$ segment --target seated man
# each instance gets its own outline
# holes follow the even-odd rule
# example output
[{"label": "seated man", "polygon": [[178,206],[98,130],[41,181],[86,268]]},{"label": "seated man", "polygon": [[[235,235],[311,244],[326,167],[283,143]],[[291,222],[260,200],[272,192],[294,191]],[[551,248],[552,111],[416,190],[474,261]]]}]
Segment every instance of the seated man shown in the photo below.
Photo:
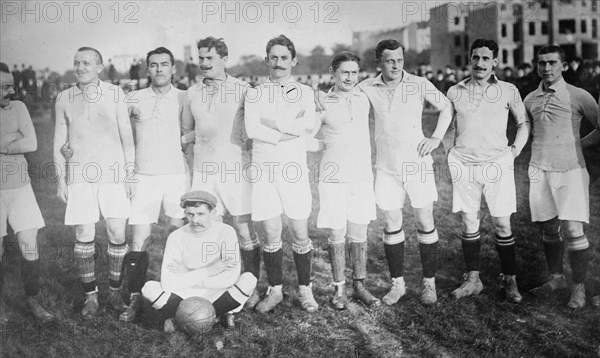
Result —
[{"label": "seated man", "polygon": [[212,194],[204,191],[192,191],[182,196],[181,205],[184,209],[188,224],[170,234],[165,247],[161,271],[161,281],[148,281],[142,289],[142,295],[151,302],[153,307],[161,317],[169,318],[165,321],[165,331],[172,332],[174,327],[170,318],[174,317],[180,302],[187,297],[197,296],[205,298],[212,302],[218,317],[231,311],[238,312],[256,287],[257,278],[249,272],[240,275],[241,267],[236,231],[230,226],[214,220],[217,200]]}]

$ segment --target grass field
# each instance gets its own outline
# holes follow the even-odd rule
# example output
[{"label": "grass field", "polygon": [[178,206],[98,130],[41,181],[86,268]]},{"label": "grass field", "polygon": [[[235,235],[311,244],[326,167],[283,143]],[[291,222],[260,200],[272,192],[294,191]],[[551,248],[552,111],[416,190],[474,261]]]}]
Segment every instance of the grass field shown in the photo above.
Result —
[{"label": "grass field", "polygon": [[[25,311],[20,274],[20,261],[15,238],[10,235],[5,240],[5,256],[2,264],[5,275],[4,299],[11,322],[1,327],[1,357],[170,357],[198,356],[233,357],[477,357],[600,357],[600,309],[589,305],[575,313],[566,308],[569,291],[545,299],[525,295],[521,305],[507,304],[497,295],[499,264],[492,240],[493,234],[489,215],[485,212],[481,230],[484,240],[482,256],[484,290],[479,296],[456,301],[450,298],[450,292],[460,284],[463,267],[459,217],[451,212],[451,184],[446,176],[440,174],[438,182],[439,199],[434,208],[435,221],[441,238],[437,282],[439,301],[432,308],[419,305],[417,294],[421,271],[415,225],[409,205],[405,207],[405,229],[407,234],[406,277],[409,293],[395,306],[369,309],[356,302],[351,303],[348,310],[336,311],[329,304],[331,273],[326,248],[326,233],[314,227],[318,207],[316,186],[313,182],[314,209],[309,224],[314,246],[313,275],[315,297],[321,306],[317,313],[307,314],[300,309],[296,299],[296,276],[290,246],[285,244],[284,301],[274,312],[262,315],[244,310],[236,316],[236,328],[228,329],[218,325],[208,334],[195,341],[180,333],[164,334],[149,321],[123,324],[114,313],[103,309],[93,321],[82,321],[79,313],[83,303],[83,294],[78,282],[73,257],[74,230],[63,225],[64,205],[54,196],[56,184],[52,182],[51,155],[53,124],[49,113],[41,112],[33,115],[38,138],[38,151],[28,156],[33,178],[33,185],[46,222],[46,227],[40,231],[39,240],[43,271],[43,302],[59,317],[58,322],[44,326],[37,324]],[[511,218],[517,239],[518,282],[522,293],[544,280],[546,269],[539,232],[530,222],[526,168],[530,153],[528,147],[517,160],[518,213]],[[381,241],[383,222],[380,218],[369,226],[368,285],[376,296],[383,297],[389,286],[389,274]],[[598,239],[600,228],[600,186],[597,181],[591,188],[591,224],[586,226],[593,254],[587,282],[588,297],[600,293],[600,256]],[[149,279],[158,278],[167,227],[164,223],[154,228],[150,248],[151,261]],[[103,222],[97,225],[97,241],[103,249],[98,262],[101,306],[105,303],[107,292],[107,241]],[[439,148],[433,155],[442,174],[445,157]],[[435,115],[427,114],[425,124],[427,132],[435,125]],[[266,285],[264,271],[259,286],[263,291]],[[284,242],[289,244],[289,237],[284,228]],[[310,161],[318,160],[318,156],[310,155]],[[566,273],[570,272],[565,254]]]}]

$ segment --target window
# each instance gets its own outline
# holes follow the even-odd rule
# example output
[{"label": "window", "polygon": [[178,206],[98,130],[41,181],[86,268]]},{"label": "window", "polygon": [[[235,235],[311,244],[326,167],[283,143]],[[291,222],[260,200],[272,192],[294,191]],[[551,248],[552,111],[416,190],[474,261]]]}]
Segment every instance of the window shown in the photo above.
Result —
[{"label": "window", "polygon": [[454,23],[455,25],[459,25],[460,23],[460,17],[455,17],[454,19]]},{"label": "window", "polygon": [[507,37],[507,27],[505,23],[501,24],[501,37]]},{"label": "window", "polygon": [[515,41],[516,42],[521,40],[521,23],[519,22],[517,22],[513,24],[513,41]]},{"label": "window", "polygon": [[534,36],[535,34],[535,22],[529,22],[529,35],[530,35]]},{"label": "window", "polygon": [[548,21],[542,21],[541,24],[541,34],[544,35],[548,35],[549,30]]},{"label": "window", "polygon": [[460,47],[461,45],[461,36],[459,35],[455,35],[454,39],[454,43],[456,47]]},{"label": "window", "polygon": [[462,56],[460,55],[456,55],[455,58],[455,66],[462,66]]},{"label": "window", "polygon": [[469,20],[468,16],[464,18],[464,24],[465,22],[464,28],[465,26],[465,30],[466,32],[469,28]]},{"label": "window", "polygon": [[574,34],[576,31],[576,23],[574,19],[568,19],[566,20],[559,20],[559,34]]},{"label": "window", "polygon": [[508,51],[505,49],[503,49],[502,52],[502,62],[503,64],[507,64],[508,62]]},{"label": "window", "polygon": [[582,19],[581,22],[581,33],[583,34],[587,33],[587,21],[584,19]]},{"label": "window", "polygon": [[598,38],[598,28],[597,19],[592,19],[591,32],[592,30],[592,38]]},{"label": "window", "polygon": [[591,10],[594,12],[598,11],[599,7],[599,1],[597,0],[592,0],[591,6]]},{"label": "window", "polygon": [[521,55],[521,50],[518,48],[513,50],[513,65],[515,65],[522,62]]},{"label": "window", "polygon": [[469,50],[469,37],[470,36],[466,35],[464,37],[464,48],[465,50]]}]

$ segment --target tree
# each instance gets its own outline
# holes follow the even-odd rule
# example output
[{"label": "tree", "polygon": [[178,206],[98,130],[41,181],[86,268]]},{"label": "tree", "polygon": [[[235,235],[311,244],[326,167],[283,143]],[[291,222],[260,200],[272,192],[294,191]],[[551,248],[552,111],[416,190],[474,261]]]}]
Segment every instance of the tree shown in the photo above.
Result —
[{"label": "tree", "polygon": [[327,73],[330,63],[329,58],[325,53],[325,49],[319,45],[311,50],[311,54],[309,58],[308,57],[308,62],[309,68],[312,73]]},{"label": "tree", "polygon": [[361,69],[368,71],[376,71],[378,66],[378,65],[375,59],[375,47],[366,50],[362,53],[361,60]]},{"label": "tree", "polygon": [[335,55],[336,54],[346,51],[354,52],[350,45],[349,45],[337,43],[333,45],[331,49],[333,54]]}]

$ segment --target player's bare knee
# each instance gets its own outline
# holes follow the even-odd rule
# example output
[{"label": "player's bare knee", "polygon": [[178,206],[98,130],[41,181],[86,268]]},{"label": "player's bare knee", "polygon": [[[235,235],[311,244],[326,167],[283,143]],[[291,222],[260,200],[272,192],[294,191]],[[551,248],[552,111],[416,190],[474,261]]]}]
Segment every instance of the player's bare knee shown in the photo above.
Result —
[{"label": "player's bare knee", "polygon": [[243,292],[247,293],[251,293],[257,285],[257,279],[252,273],[248,272],[243,272],[240,276],[236,284]]},{"label": "player's bare knee", "polygon": [[462,229],[464,233],[475,233],[475,232],[479,231],[480,225],[479,213],[475,213],[463,212],[461,213],[462,221]]},{"label": "player's bare knee", "polygon": [[368,226],[366,225],[355,224],[350,222],[348,225],[348,235],[347,233],[348,238],[351,243],[359,243],[366,242],[367,240],[367,234]]},{"label": "player's bare knee", "polygon": [[132,241],[130,247],[131,251],[145,251],[145,246],[151,234],[151,225],[133,225],[133,236]]},{"label": "player's bare knee", "polygon": [[428,232],[434,229],[435,227],[433,215],[433,212],[427,208],[423,209],[415,209],[415,219],[417,228],[419,231]]},{"label": "player's bare knee", "polygon": [[106,219],[106,225],[108,238],[111,243],[116,244],[122,244],[125,242],[125,238],[126,220],[122,219]]},{"label": "player's bare knee", "polygon": [[329,233],[328,242],[328,243],[332,244],[336,244],[343,243],[345,242],[346,231],[347,233],[346,227],[344,227],[340,229],[331,229]]},{"label": "player's bare knee", "polygon": [[560,225],[562,236],[568,239],[569,238],[576,238],[580,237],[584,235],[583,224],[580,222],[576,221],[572,221],[564,220],[566,221],[561,221]]},{"label": "player's bare knee", "polygon": [[498,236],[505,237],[511,236],[512,234],[510,221],[510,217],[493,217],[492,220],[495,232]]},{"label": "player's bare knee", "polygon": [[37,238],[38,229],[32,229],[30,230],[25,230],[17,233],[17,237],[22,257],[27,260],[36,260],[39,258],[39,254]]},{"label": "player's bare knee", "polygon": [[389,232],[396,231],[402,228],[403,222],[403,218],[401,209],[396,210],[384,211],[385,226],[385,230]]},{"label": "player's bare knee", "polygon": [[79,225],[75,226],[76,240],[83,243],[93,242],[94,241],[95,233],[95,225],[93,224],[87,224],[85,225]]}]

